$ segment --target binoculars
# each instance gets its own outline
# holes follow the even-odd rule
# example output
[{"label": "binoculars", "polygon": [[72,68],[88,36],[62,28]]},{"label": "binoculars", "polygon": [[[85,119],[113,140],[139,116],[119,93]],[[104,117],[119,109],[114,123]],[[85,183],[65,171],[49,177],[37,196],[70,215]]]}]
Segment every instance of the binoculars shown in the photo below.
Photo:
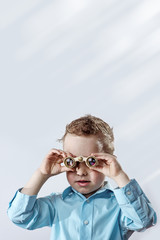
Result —
[{"label": "binoculars", "polygon": [[74,157],[66,157],[63,161],[65,166],[69,168],[74,168],[77,164],[77,162],[85,162],[86,166],[90,168],[94,167],[98,165],[98,160],[94,157],[93,156],[85,157],[79,156],[81,157],[72,158]]}]

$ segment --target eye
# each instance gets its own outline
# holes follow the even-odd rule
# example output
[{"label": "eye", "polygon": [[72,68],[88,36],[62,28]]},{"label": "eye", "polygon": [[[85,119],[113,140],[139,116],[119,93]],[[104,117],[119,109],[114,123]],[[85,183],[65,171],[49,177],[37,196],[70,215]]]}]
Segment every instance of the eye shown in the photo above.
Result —
[{"label": "eye", "polygon": [[98,163],[97,159],[94,157],[88,157],[86,161],[86,163],[89,167],[93,167],[97,165]]}]

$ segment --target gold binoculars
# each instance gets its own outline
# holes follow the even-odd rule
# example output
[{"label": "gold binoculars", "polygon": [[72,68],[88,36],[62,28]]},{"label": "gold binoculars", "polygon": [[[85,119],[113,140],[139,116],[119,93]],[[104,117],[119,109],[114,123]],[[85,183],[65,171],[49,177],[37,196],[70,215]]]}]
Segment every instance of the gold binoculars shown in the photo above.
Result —
[{"label": "gold binoculars", "polygon": [[79,156],[81,157],[72,158],[74,157],[66,157],[63,161],[65,166],[69,168],[74,168],[77,164],[77,162],[85,162],[86,166],[90,168],[93,167],[97,166],[98,164],[98,160],[93,156],[85,157]]}]

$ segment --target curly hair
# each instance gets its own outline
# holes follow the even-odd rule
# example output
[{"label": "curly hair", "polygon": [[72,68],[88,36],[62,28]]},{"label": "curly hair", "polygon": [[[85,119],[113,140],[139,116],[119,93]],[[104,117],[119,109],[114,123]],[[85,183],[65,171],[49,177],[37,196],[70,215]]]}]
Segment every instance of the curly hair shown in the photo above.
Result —
[{"label": "curly hair", "polygon": [[109,128],[111,127],[105,122],[101,119],[91,115],[86,115],[84,116],[72,121],[71,123],[66,125],[66,128],[65,133],[61,139],[58,140],[60,141],[64,141],[65,138],[68,133],[71,134],[73,134],[79,136],[83,136],[96,135],[103,145],[103,150],[108,153],[113,154],[114,150],[114,139],[113,128]]}]

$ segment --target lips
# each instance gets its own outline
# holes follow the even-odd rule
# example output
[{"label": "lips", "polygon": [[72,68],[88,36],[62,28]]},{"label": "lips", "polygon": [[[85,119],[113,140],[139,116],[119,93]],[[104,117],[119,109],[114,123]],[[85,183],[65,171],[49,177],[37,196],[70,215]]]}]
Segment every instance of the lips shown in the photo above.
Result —
[{"label": "lips", "polygon": [[90,182],[91,181],[84,180],[80,180],[75,182],[80,186],[87,186]]}]

